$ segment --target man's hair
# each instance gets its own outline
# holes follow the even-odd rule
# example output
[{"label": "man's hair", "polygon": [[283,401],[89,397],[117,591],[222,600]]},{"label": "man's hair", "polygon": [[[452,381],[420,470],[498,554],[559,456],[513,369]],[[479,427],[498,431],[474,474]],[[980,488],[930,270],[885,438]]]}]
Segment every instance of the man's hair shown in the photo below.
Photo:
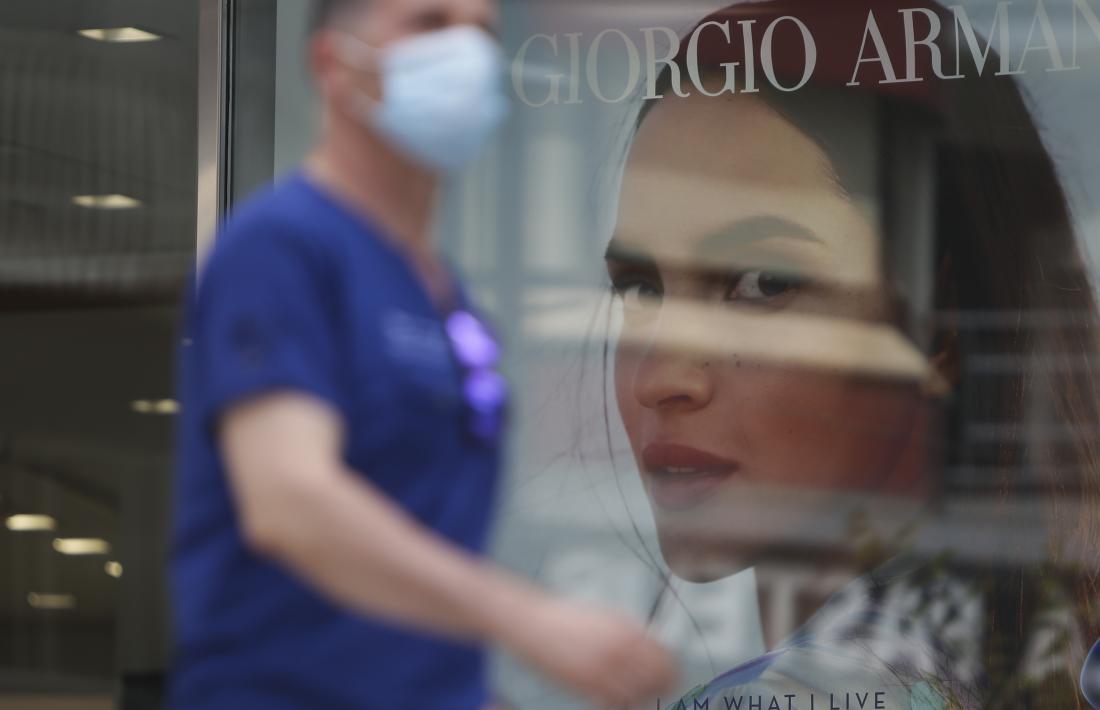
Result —
[{"label": "man's hair", "polygon": [[326,28],[331,26],[336,19],[347,12],[356,8],[365,6],[372,0],[313,0],[312,14],[310,25],[310,33]]}]

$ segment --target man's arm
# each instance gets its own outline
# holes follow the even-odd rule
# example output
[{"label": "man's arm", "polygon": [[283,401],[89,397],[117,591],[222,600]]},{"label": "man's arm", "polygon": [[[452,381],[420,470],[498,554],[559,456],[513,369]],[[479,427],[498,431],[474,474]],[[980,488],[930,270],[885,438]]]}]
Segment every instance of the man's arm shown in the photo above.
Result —
[{"label": "man's arm", "polygon": [[525,582],[469,554],[417,523],[363,477],[348,469],[342,460],[343,428],[341,417],[322,401],[288,391],[261,396],[230,408],[220,423],[219,436],[245,538],[255,551],[276,560],[333,600],[360,613],[384,617],[431,632],[474,641],[498,643],[554,679],[601,702],[626,704],[660,691],[670,683],[674,673],[670,658],[632,622],[623,617],[555,600]]},{"label": "man's arm", "polygon": [[243,532],[248,544],[260,553],[280,561],[336,601],[359,612],[384,616],[454,637],[481,638],[492,631],[498,610],[521,604],[531,592],[505,580],[471,556],[420,526],[361,476],[349,471],[341,460],[342,423],[338,415],[319,400],[294,394],[273,395],[256,399],[230,410],[221,427],[221,446],[232,481]]}]

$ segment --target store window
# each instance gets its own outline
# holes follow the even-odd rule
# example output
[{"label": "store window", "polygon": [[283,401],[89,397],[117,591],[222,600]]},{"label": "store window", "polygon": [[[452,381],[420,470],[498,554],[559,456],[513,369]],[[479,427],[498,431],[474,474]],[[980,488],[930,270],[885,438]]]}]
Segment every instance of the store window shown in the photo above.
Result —
[{"label": "store window", "polygon": [[[492,150],[447,192],[440,209],[438,236],[504,334],[518,407],[495,549],[497,559],[560,593],[614,607],[642,619],[679,655],[683,686],[657,706],[758,702],[824,708],[830,702],[894,703],[936,692],[966,707],[1075,707],[1077,673],[1098,629],[1095,590],[1098,513],[1095,269],[1098,242],[1100,7],[1094,0],[1009,3],[725,3],[505,2],[502,39],[511,59],[512,119]],[[240,57],[234,154],[235,197],[292,167],[307,148],[315,118],[303,67],[304,7],[296,1],[252,0],[254,23],[240,28]],[[504,657],[495,667],[497,694],[518,708],[571,708],[574,702]]]},{"label": "store window", "polygon": [[[1078,671],[1100,630],[1096,580],[1100,531],[1097,291],[1100,245],[1100,1],[814,2],[507,0],[501,6],[501,39],[510,60],[511,119],[488,153],[442,196],[437,236],[504,337],[516,405],[493,557],[555,592],[616,609],[643,621],[682,663],[681,685],[650,708],[1079,707]],[[228,104],[212,103],[220,190],[198,210],[198,97],[198,7],[162,1],[56,11],[28,0],[8,0],[2,18],[0,141],[0,290],[0,381],[0,507],[7,521],[0,546],[0,708],[63,701],[150,707],[168,660],[161,570],[171,427],[171,364],[176,300],[197,247],[221,212],[297,165],[318,123],[304,59],[305,0],[232,0],[218,4]],[[584,706],[503,655],[494,659],[494,692],[507,705],[525,710]]]},{"label": "store window", "polygon": [[168,634],[163,566],[174,412],[173,363],[178,297],[195,258],[196,202],[197,4],[160,0],[93,3],[10,0],[0,5],[0,403],[0,709],[152,707],[167,660]]}]

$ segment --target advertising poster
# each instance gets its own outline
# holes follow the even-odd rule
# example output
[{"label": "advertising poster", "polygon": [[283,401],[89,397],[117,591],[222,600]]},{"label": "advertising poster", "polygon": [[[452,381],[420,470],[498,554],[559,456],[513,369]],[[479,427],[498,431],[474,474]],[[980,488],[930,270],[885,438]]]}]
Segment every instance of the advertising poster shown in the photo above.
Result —
[{"label": "advertising poster", "polygon": [[[1086,708],[1078,683],[1084,657],[1098,634],[1096,291],[1100,90],[1100,6],[1090,0],[938,3],[783,0],[772,2],[613,3],[563,2],[504,7],[516,113],[493,156],[455,192],[451,244],[507,333],[520,434],[510,453],[510,480],[496,537],[498,558],[562,594],[611,606],[644,621],[684,664],[680,688],[647,706],[661,709]],[[502,698],[520,708],[573,707],[572,701],[502,657],[495,678]]]}]

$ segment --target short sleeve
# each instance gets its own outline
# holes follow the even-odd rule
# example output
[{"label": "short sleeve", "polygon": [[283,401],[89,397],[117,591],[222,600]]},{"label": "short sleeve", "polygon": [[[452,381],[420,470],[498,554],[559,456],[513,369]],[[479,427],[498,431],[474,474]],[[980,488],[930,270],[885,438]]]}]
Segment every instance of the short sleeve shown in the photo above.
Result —
[{"label": "short sleeve", "polygon": [[324,258],[304,240],[273,233],[235,234],[219,245],[201,273],[190,319],[191,403],[205,424],[213,428],[223,411],[239,401],[273,390],[298,390],[329,402],[336,410],[341,410],[339,376],[334,275],[327,272]]}]

